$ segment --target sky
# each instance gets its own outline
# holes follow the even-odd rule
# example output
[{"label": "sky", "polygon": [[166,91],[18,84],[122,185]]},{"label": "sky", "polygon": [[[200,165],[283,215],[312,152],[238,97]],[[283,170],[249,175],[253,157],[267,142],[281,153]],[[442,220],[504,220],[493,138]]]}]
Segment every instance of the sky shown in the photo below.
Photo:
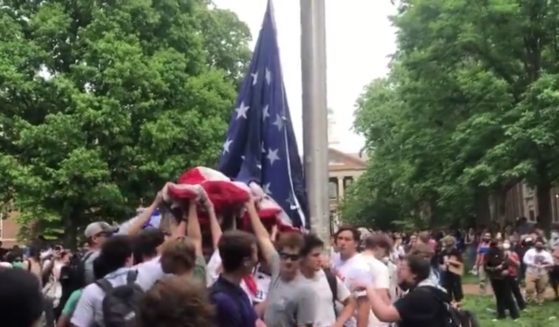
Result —
[{"label": "sky", "polygon": [[[388,17],[396,12],[390,0],[325,0],[326,10],[327,72],[328,105],[333,111],[333,131],[328,131],[335,143],[331,146],[345,152],[356,153],[364,146],[364,139],[355,133],[352,128],[356,100],[362,94],[364,87],[374,79],[383,77],[388,73],[389,56],[395,52],[396,48],[395,30],[391,25]],[[283,74],[292,119],[300,151],[302,151],[302,127],[300,37],[300,0],[273,0]],[[254,47],[262,22],[267,0],[213,0],[218,7],[231,10],[249,26],[253,39],[249,46]]]}]

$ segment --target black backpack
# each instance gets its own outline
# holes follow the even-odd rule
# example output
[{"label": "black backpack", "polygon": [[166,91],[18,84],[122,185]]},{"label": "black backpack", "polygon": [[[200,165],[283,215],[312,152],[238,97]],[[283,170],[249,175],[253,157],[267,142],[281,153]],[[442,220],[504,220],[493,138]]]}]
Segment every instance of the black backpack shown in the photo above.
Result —
[{"label": "black backpack", "polygon": [[105,296],[102,302],[103,321],[106,327],[137,327],[137,318],[140,302],[144,296],[144,292],[139,285],[135,283],[138,273],[136,270],[130,270],[127,275],[127,283],[121,286],[113,287],[107,279],[101,279],[95,282],[104,292]]},{"label": "black backpack", "polygon": [[59,278],[62,288],[62,296],[60,300],[60,306],[63,307],[70,296],[73,292],[84,287],[85,285],[85,262],[94,252],[90,252],[83,258],[77,255],[73,255],[70,260],[69,263],[62,267]]},{"label": "black backpack", "polygon": [[438,294],[435,290],[437,288],[430,286],[425,286],[420,287],[430,292],[440,303],[444,318],[444,327],[479,327],[479,324],[475,316],[472,312],[453,307],[448,301]]}]

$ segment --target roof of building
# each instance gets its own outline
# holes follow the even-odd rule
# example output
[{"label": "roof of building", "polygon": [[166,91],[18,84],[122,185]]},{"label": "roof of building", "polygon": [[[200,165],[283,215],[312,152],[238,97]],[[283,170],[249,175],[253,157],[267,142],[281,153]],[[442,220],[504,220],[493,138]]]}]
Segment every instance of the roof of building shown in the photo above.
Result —
[{"label": "roof of building", "polygon": [[365,170],[367,165],[365,160],[361,159],[358,154],[353,154],[345,153],[341,151],[331,148],[328,149],[329,169],[331,171],[354,170]]}]

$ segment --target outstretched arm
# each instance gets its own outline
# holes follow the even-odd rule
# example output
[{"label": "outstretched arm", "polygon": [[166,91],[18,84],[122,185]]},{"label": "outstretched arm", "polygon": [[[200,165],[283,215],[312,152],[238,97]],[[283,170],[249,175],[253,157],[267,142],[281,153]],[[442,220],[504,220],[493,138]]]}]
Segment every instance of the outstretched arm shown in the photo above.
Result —
[{"label": "outstretched arm", "polygon": [[206,208],[208,213],[210,225],[210,229],[212,238],[212,244],[214,249],[217,249],[219,240],[220,240],[222,234],[222,230],[219,222],[217,218],[213,204],[208,200],[206,203]]},{"label": "outstretched arm", "polygon": [[143,226],[149,221],[153,213],[162,202],[163,198],[161,192],[158,192],[155,198],[152,203],[149,207],[144,209],[133,221],[128,230],[128,235],[132,236],[136,235],[141,231]]},{"label": "outstretched arm", "polygon": [[272,257],[276,254],[276,250],[270,238],[270,235],[263,224],[257,212],[255,204],[254,199],[251,198],[245,205],[250,219],[252,228],[255,234],[257,239],[264,258],[268,263],[272,262]]},{"label": "outstretched arm", "polygon": [[197,212],[197,206],[195,201],[191,200],[189,203],[188,211],[187,224],[187,234],[194,244],[196,256],[203,256],[202,245],[202,234]]}]

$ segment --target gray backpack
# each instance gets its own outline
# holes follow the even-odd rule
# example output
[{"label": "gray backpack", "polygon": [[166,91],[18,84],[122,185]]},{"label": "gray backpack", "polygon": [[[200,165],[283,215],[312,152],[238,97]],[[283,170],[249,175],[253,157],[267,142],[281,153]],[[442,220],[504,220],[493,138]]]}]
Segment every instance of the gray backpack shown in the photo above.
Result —
[{"label": "gray backpack", "polygon": [[139,285],[135,283],[138,273],[136,270],[130,270],[127,275],[127,283],[121,286],[113,287],[107,279],[101,279],[95,282],[104,292],[105,296],[102,302],[103,319],[105,327],[137,327],[137,317],[139,310],[139,306],[140,302],[144,296],[144,292]]}]

